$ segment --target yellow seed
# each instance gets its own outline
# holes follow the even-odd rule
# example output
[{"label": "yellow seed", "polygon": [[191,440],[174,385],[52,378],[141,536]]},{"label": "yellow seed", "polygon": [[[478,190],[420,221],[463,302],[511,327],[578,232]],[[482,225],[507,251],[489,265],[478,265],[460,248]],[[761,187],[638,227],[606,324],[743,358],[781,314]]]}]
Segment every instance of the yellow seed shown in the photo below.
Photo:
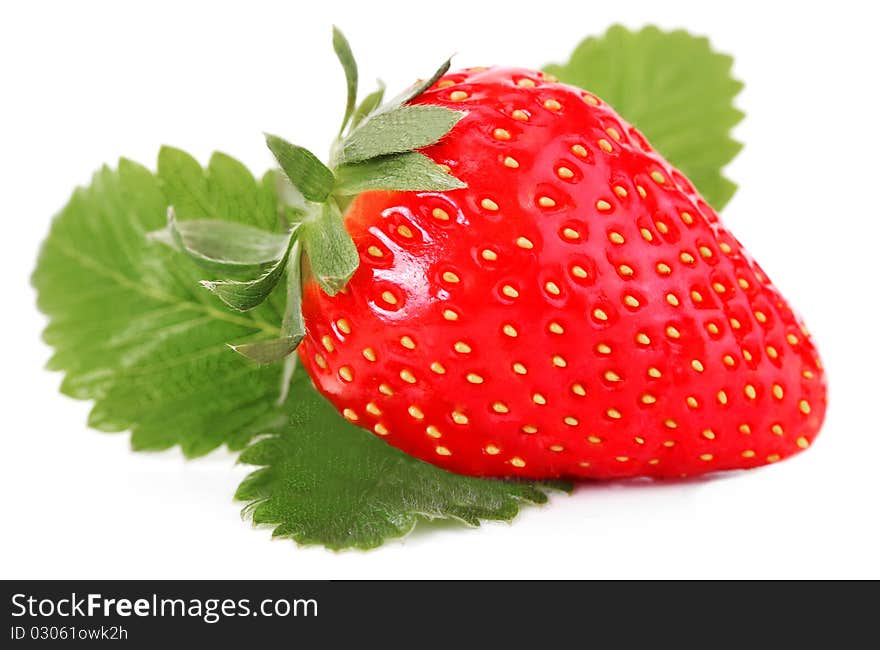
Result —
[{"label": "yellow seed", "polygon": [[392,305],[396,305],[398,301],[394,294],[388,290],[382,292],[381,296],[383,300],[387,303]]},{"label": "yellow seed", "polygon": [[374,349],[367,347],[362,352],[364,358],[371,362],[375,362],[377,358]]},{"label": "yellow seed", "polygon": [[515,327],[509,324],[505,324],[502,328],[504,334],[510,337],[518,337],[518,332]]},{"label": "yellow seed", "polygon": [[707,462],[712,460],[713,459],[713,455],[708,453],[706,453],[699,456],[700,459]]},{"label": "yellow seed", "polygon": [[717,399],[720,404],[725,405],[728,403],[728,397],[725,391],[723,390],[717,392]]},{"label": "yellow seed", "polygon": [[636,308],[640,306],[640,302],[634,297],[630,295],[626,295],[624,299],[625,304],[630,307]]},{"label": "yellow seed", "polygon": [[649,242],[653,241],[653,236],[651,232],[646,228],[641,228],[640,233],[643,238],[644,239]]},{"label": "yellow seed", "polygon": [[467,424],[469,420],[466,415],[458,411],[453,411],[451,415],[452,418],[455,423],[461,425]]},{"label": "yellow seed", "polygon": [[779,384],[774,384],[772,390],[773,394],[776,399],[783,399],[784,393],[783,389]]},{"label": "yellow seed", "polygon": [[747,384],[744,389],[746,396],[750,399],[756,399],[756,390],[754,386],[750,384]]},{"label": "yellow seed", "polygon": [[571,389],[573,393],[579,396],[585,396],[586,392],[583,386],[579,382],[572,385]]},{"label": "yellow seed", "polygon": [[754,315],[757,321],[761,323],[766,323],[767,319],[767,316],[761,311],[756,311],[755,310]]},{"label": "yellow seed", "polygon": [[519,162],[514,158],[510,156],[506,156],[503,162],[504,166],[511,169],[515,169],[519,168]]},{"label": "yellow seed", "polygon": [[486,210],[491,211],[496,211],[500,208],[497,203],[491,199],[487,198],[481,199],[481,207]]},{"label": "yellow seed", "polygon": [[351,329],[350,325],[346,319],[338,319],[336,322],[337,327],[342,333],[347,334],[351,334]]},{"label": "yellow seed", "polygon": [[443,280],[450,283],[458,283],[460,280],[459,276],[452,272],[447,271],[442,274]]},{"label": "yellow seed", "polygon": [[653,458],[648,461],[649,466],[650,465],[656,465],[660,463],[660,460],[655,458]]},{"label": "yellow seed", "polygon": [[680,338],[680,333],[678,329],[673,326],[668,326],[666,329],[666,334],[669,338],[676,339]]},{"label": "yellow seed", "polygon": [[408,412],[412,418],[419,420],[424,419],[424,414],[418,406],[412,405],[408,407]]},{"label": "yellow seed", "polygon": [[564,329],[560,324],[555,322],[551,322],[548,327],[550,332],[556,334],[560,334],[564,333]]},{"label": "yellow seed", "polygon": [[524,375],[527,374],[527,369],[522,363],[516,362],[511,366],[516,374]]},{"label": "yellow seed", "polygon": [[483,249],[481,252],[481,257],[488,261],[497,261],[498,257],[497,253],[496,253],[490,249]]},{"label": "yellow seed", "polygon": [[430,425],[426,427],[426,433],[428,436],[436,439],[442,437],[442,434],[435,425]]},{"label": "yellow seed", "polygon": [[493,132],[493,137],[498,140],[502,141],[506,141],[511,139],[511,134],[507,130],[500,128],[496,128]]},{"label": "yellow seed", "polygon": [[703,299],[702,295],[697,291],[692,289],[691,294],[692,300],[697,303],[702,303]]},{"label": "yellow seed", "polygon": [[811,379],[814,377],[814,373],[811,371],[807,369],[806,369],[802,371],[802,375],[807,379]]},{"label": "yellow seed", "polygon": [[517,81],[517,86],[522,87],[533,88],[537,85],[533,80],[526,78],[522,78]]},{"label": "yellow seed", "polygon": [[357,421],[359,419],[357,415],[351,408],[346,408],[342,411],[345,418],[353,422]]},{"label": "yellow seed", "polygon": [[693,396],[689,396],[686,398],[686,402],[689,408],[694,409],[698,408],[699,407],[699,403],[697,399]]},{"label": "yellow seed", "polygon": [[621,381],[621,377],[615,372],[610,370],[604,373],[604,376],[607,381],[613,382],[617,382]]},{"label": "yellow seed", "polygon": [[621,137],[619,133],[615,128],[611,127],[610,127],[606,129],[606,133],[608,133],[614,140],[618,141],[622,138]]},{"label": "yellow seed", "polygon": [[517,246],[524,249],[529,250],[533,248],[533,243],[527,238],[521,236],[517,238],[516,243]]},{"label": "yellow seed", "polygon": [[602,440],[601,438],[594,435],[590,435],[587,439],[591,444],[599,444],[603,441]]},{"label": "yellow seed", "polygon": [[388,435],[389,431],[386,426],[382,423],[377,423],[372,429],[379,435],[383,436]]},{"label": "yellow seed", "polygon": [[615,244],[619,245],[625,243],[625,238],[619,233],[613,230],[608,236],[610,241]]},{"label": "yellow seed", "polygon": [[635,435],[634,440],[637,444],[641,445],[645,444],[645,439],[641,437]]},{"label": "yellow seed", "polygon": [[751,429],[749,425],[747,424],[742,424],[738,427],[738,431],[742,434],[746,435],[750,435],[751,433]]},{"label": "yellow seed", "polygon": [[413,233],[411,229],[405,225],[400,225],[397,229],[398,234],[406,238],[413,238]]},{"label": "yellow seed", "polygon": [[780,436],[784,435],[784,431],[782,427],[778,424],[774,424],[771,428],[771,432],[775,435]]},{"label": "yellow seed", "polygon": [[627,190],[623,187],[619,185],[615,185],[613,188],[614,193],[620,198],[624,198],[628,196]]},{"label": "yellow seed", "polygon": [[501,402],[495,402],[492,407],[495,412],[504,414],[509,412],[507,405]]},{"label": "yellow seed", "polygon": [[732,248],[727,243],[723,242],[719,243],[719,247],[725,254],[729,254],[732,252]]},{"label": "yellow seed", "polygon": [[724,364],[732,368],[735,364],[735,359],[730,355],[724,355],[722,359],[723,359]]},{"label": "yellow seed", "polygon": [[554,366],[563,368],[567,366],[567,362],[563,357],[559,355],[552,356],[552,362]]},{"label": "yellow seed", "polygon": [[598,140],[598,144],[601,149],[606,152],[611,152],[613,149],[612,145],[605,138]]},{"label": "yellow seed", "polygon": [[437,85],[438,88],[444,88],[452,86],[456,83],[455,82],[447,79],[448,80],[443,80],[438,82]]},{"label": "yellow seed", "polygon": [[637,185],[636,187],[640,197],[645,198],[647,195],[645,188],[640,185]]},{"label": "yellow seed", "polygon": [[625,264],[621,264],[618,268],[620,275],[627,277],[633,276],[634,270],[629,266]]},{"label": "yellow seed", "polygon": [[809,443],[808,439],[802,436],[796,440],[796,445],[802,449],[805,449],[809,447]]},{"label": "yellow seed", "polygon": [[766,457],[767,462],[773,463],[779,461],[781,457],[777,454],[771,454]]},{"label": "yellow seed", "polygon": [[549,450],[555,452],[560,452],[564,451],[564,446],[556,444],[554,445],[549,446]]},{"label": "yellow seed", "polygon": [[712,250],[706,246],[700,246],[698,249],[700,253],[703,258],[708,259],[712,257]]},{"label": "yellow seed", "polygon": [[611,347],[603,343],[599,343],[596,347],[597,352],[601,354],[606,355],[611,354],[612,350]]},{"label": "yellow seed", "polygon": [[334,352],[334,345],[332,340],[329,335],[325,335],[321,337],[322,346],[329,352]]},{"label": "yellow seed", "polygon": [[650,367],[647,372],[648,375],[653,378],[658,378],[662,377],[662,374],[659,369],[658,369],[654,367]]},{"label": "yellow seed", "polygon": [[450,218],[448,213],[444,210],[440,208],[434,208],[432,211],[432,215],[435,219],[446,221]]},{"label": "yellow seed", "polygon": [[546,405],[547,401],[545,397],[542,394],[538,393],[534,393],[532,397],[532,399],[535,404],[542,405]]},{"label": "yellow seed", "polygon": [[509,285],[504,285],[502,288],[502,293],[506,296],[511,298],[515,298],[519,297],[519,293],[513,286]]},{"label": "yellow seed", "polygon": [[680,217],[683,222],[688,225],[689,225],[693,224],[693,217],[687,212],[685,211],[680,213]]},{"label": "yellow seed", "polygon": [[669,448],[674,447],[676,443],[674,440],[667,440],[663,442],[663,446]]},{"label": "yellow seed", "polygon": [[382,383],[378,388],[379,392],[383,394],[391,397],[394,393],[393,389],[386,383]]},{"label": "yellow seed", "polygon": [[532,425],[523,425],[521,429],[524,433],[529,434],[533,434],[537,432],[538,428]]},{"label": "yellow seed", "polygon": [[468,373],[466,376],[467,381],[473,384],[482,384],[484,380],[483,377],[475,373]]},{"label": "yellow seed", "polygon": [[445,374],[446,370],[444,366],[439,362],[435,361],[430,364],[430,370],[437,374]]},{"label": "yellow seed", "polygon": [[586,278],[588,275],[585,269],[578,265],[574,265],[571,269],[571,274],[575,277],[582,279]]},{"label": "yellow seed", "polygon": [[526,121],[529,119],[529,115],[526,111],[519,109],[515,109],[517,110],[512,111],[511,116],[514,119],[518,121]]},{"label": "yellow seed", "polygon": [[408,336],[403,336],[400,340],[400,344],[404,347],[411,350],[415,349],[416,345],[412,338]]},{"label": "yellow seed", "polygon": [[587,158],[587,150],[583,146],[579,144],[575,144],[569,149],[573,154],[581,158]]},{"label": "yellow seed", "polygon": [[659,221],[655,221],[654,224],[655,226],[661,234],[668,234],[669,230],[669,229],[665,222]]},{"label": "yellow seed", "polygon": [[526,466],[526,463],[522,458],[518,457],[513,457],[510,461],[511,465],[512,465],[518,468],[522,468]]},{"label": "yellow seed", "polygon": [[500,448],[495,445],[491,444],[488,445],[483,448],[485,452],[490,455],[496,455],[500,453]]},{"label": "yellow seed", "polygon": [[787,342],[792,346],[796,345],[800,342],[799,341],[798,337],[793,334],[788,334],[786,337]]},{"label": "yellow seed", "polygon": [[719,332],[719,327],[714,323],[708,323],[706,326],[707,331],[711,334],[716,336]]},{"label": "yellow seed", "polygon": [[741,288],[745,290],[747,290],[750,286],[748,282],[748,281],[743,278],[738,278],[738,283]]},{"label": "yellow seed", "polygon": [[651,339],[644,333],[640,333],[635,336],[637,343],[644,345],[648,345],[651,343]]},{"label": "yellow seed", "polygon": [[656,397],[650,394],[645,394],[641,396],[641,402],[648,405],[656,403],[657,400]]},{"label": "yellow seed", "polygon": [[615,459],[619,462],[624,463],[622,462],[626,462],[630,459],[626,456],[616,456]]},{"label": "yellow seed", "polygon": [[731,318],[729,322],[730,322],[732,328],[735,329],[739,329],[741,328],[741,324],[738,319],[734,318]]},{"label": "yellow seed", "polygon": [[467,98],[468,94],[463,91],[454,91],[449,95],[450,101],[461,101]]},{"label": "yellow seed", "polygon": [[320,368],[325,369],[327,368],[327,364],[326,361],[322,355],[316,353],[315,358],[315,362]]},{"label": "yellow seed", "polygon": [[554,207],[556,204],[555,200],[547,196],[541,196],[538,200],[538,204],[542,207],[547,207],[545,208]]},{"label": "yellow seed", "polygon": [[686,264],[691,264],[695,262],[695,259],[691,254],[686,252],[682,252],[680,256],[681,261]]},{"label": "yellow seed", "polygon": [[564,423],[570,426],[576,426],[580,423],[579,422],[576,418],[571,416],[568,416],[563,419]]},{"label": "yellow seed", "polygon": [[606,211],[610,210],[612,206],[608,201],[602,200],[598,200],[596,203],[596,208],[601,211]]},{"label": "yellow seed", "polygon": [[722,294],[726,292],[726,287],[720,283],[716,282],[712,284],[712,286],[713,290],[717,293]]},{"label": "yellow seed", "polygon": [[691,366],[695,371],[699,372],[703,372],[704,370],[704,365],[698,360],[692,360],[691,362]]},{"label": "yellow seed", "polygon": [[563,236],[567,239],[572,240],[576,240],[580,237],[579,232],[571,228],[563,228]]},{"label": "yellow seed", "polygon": [[592,95],[585,93],[582,97],[585,102],[590,104],[594,106],[596,106],[599,104],[599,100],[595,97]]},{"label": "yellow seed", "polygon": [[471,352],[472,348],[466,343],[462,341],[458,341],[453,346],[455,351],[463,354],[467,354]]},{"label": "yellow seed", "polygon": [[651,176],[652,180],[659,184],[663,184],[665,182],[665,178],[663,174],[657,171],[653,171],[650,176]]},{"label": "yellow seed", "polygon": [[603,321],[607,321],[608,317],[605,311],[601,309],[597,308],[593,310],[593,316],[598,320]]},{"label": "yellow seed", "polygon": [[450,456],[452,452],[447,448],[443,446],[438,446],[434,449],[438,455],[445,456]]},{"label": "yellow seed", "polygon": [[809,414],[811,411],[811,407],[808,401],[804,400],[799,400],[799,410],[804,414]]},{"label": "yellow seed", "polygon": [[339,370],[339,375],[344,381],[351,382],[353,379],[353,372],[351,368],[347,366],[342,366]]},{"label": "yellow seed", "polygon": [[554,99],[547,99],[543,104],[544,108],[551,111],[559,111],[562,107],[560,103]]},{"label": "yellow seed", "polygon": [[741,456],[745,458],[751,458],[755,457],[756,454],[754,450],[749,449],[742,452]]},{"label": "yellow seed", "polygon": [[672,273],[671,267],[666,264],[661,262],[662,263],[658,263],[656,267],[658,272],[662,275],[668,275]]},{"label": "yellow seed", "polygon": [[666,295],[666,297],[667,303],[673,306],[679,306],[680,302],[678,298],[674,294],[670,293]]},{"label": "yellow seed", "polygon": [[558,285],[551,281],[545,282],[545,290],[552,295],[556,296],[560,295],[561,291]]},{"label": "yellow seed", "polygon": [[407,369],[403,369],[405,370],[400,371],[399,376],[400,374],[401,379],[408,383],[412,384],[416,383],[416,379],[412,372]]},{"label": "yellow seed", "polygon": [[458,320],[458,313],[453,310],[449,309],[444,309],[443,314],[444,319],[450,321],[454,321]]},{"label": "yellow seed", "polygon": [[370,256],[379,258],[383,256],[383,251],[374,245],[368,247],[367,251]]},{"label": "yellow seed", "polygon": [[715,433],[710,429],[707,429],[702,432],[702,436],[710,440],[714,440],[716,437]]},{"label": "yellow seed", "polygon": [[678,426],[676,422],[672,419],[668,419],[664,421],[664,426],[670,429],[674,429]]},{"label": "yellow seed", "polygon": [[377,416],[381,416],[382,412],[378,406],[373,402],[371,402],[366,405],[366,411],[372,415]]},{"label": "yellow seed", "polygon": [[618,410],[614,408],[611,408],[606,410],[606,415],[610,418],[615,419],[619,419],[623,416],[622,415],[619,410]]}]

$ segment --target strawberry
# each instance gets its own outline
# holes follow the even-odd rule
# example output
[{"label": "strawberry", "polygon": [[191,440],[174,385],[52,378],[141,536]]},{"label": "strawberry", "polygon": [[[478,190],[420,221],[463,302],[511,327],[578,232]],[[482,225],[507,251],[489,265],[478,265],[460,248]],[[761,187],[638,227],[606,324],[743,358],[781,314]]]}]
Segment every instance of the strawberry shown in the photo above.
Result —
[{"label": "strawberry", "polygon": [[307,333],[299,354],[319,390],[349,419],[411,455],[461,474],[488,476],[611,478],[641,476],[674,477],[762,465],[792,456],[811,444],[822,423],[827,400],[823,368],[808,333],[776,288],[685,177],[653,150],[643,136],[596,96],[529,69],[493,68],[447,73],[411,103],[464,110],[465,116],[444,139],[420,151],[466,183],[468,188],[437,192],[372,191],[358,195],[344,219],[362,261],[346,289],[331,298],[312,281],[304,287],[302,309]]}]

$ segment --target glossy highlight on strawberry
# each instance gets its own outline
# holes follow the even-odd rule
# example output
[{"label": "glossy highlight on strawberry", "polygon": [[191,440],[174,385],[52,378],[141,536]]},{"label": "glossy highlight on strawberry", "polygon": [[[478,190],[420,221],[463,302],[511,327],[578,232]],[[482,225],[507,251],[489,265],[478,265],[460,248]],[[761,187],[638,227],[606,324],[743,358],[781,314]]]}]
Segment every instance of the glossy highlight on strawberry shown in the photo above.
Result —
[{"label": "glossy highlight on strawberry", "polygon": [[330,298],[312,281],[304,289],[303,310],[307,334],[299,354],[319,390],[349,419],[411,455],[459,473],[488,476],[613,478],[639,476],[674,477],[774,463],[809,447],[821,427],[826,403],[825,375],[809,334],[774,286],[683,175],[669,165],[637,131],[594,95],[526,69],[470,69],[445,75],[412,103],[441,105],[467,113],[444,140],[421,151],[467,184],[467,188],[442,192],[365,192],[348,209],[345,222],[362,260],[346,290]]}]

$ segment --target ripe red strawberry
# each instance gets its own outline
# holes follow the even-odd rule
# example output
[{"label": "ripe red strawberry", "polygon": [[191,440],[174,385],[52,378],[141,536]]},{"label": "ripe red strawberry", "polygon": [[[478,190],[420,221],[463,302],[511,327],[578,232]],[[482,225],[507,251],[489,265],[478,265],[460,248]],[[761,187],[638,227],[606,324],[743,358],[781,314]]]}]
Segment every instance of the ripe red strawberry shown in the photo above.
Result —
[{"label": "ripe red strawberry", "polygon": [[809,446],[821,426],[827,400],[823,371],[809,335],[776,289],[687,180],[650,147],[643,136],[594,95],[523,69],[474,69],[446,75],[413,103],[444,105],[467,113],[445,140],[421,151],[469,185],[466,189],[443,192],[371,192],[360,195],[349,208],[345,222],[362,258],[348,289],[331,299],[313,284],[306,287],[303,308],[308,333],[299,353],[318,387],[346,417],[412,455],[459,473],[488,476],[573,477],[677,476],[761,465],[791,456]]}]

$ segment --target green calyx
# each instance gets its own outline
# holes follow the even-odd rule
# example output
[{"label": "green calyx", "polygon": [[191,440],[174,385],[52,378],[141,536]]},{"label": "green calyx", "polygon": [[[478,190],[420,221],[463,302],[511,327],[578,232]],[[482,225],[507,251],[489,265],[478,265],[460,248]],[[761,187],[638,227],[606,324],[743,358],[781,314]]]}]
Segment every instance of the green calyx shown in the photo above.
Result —
[{"label": "green calyx", "polygon": [[357,193],[370,190],[441,191],[465,188],[465,184],[416,150],[439,141],[465,114],[436,105],[408,105],[449,69],[448,60],[428,79],[417,83],[384,104],[384,85],[357,103],[358,69],[350,47],[341,31],[333,27],[333,47],[345,73],[347,97],[343,120],[327,165],[308,150],[275,135],[266,134],[266,143],[282,170],[278,187],[281,217],[287,225],[286,232],[280,234],[222,220],[202,219],[177,222],[173,206],[169,206],[167,228],[150,234],[150,238],[175,248],[223,279],[202,281],[202,285],[235,311],[250,311],[265,301],[285,276],[287,302],[279,338],[229,347],[261,365],[288,358],[289,375],[293,372],[293,353],[306,333],[300,308],[304,271],[312,274],[323,291],[332,296],[344,288],[358,267],[360,257],[343,223],[343,212]]}]

